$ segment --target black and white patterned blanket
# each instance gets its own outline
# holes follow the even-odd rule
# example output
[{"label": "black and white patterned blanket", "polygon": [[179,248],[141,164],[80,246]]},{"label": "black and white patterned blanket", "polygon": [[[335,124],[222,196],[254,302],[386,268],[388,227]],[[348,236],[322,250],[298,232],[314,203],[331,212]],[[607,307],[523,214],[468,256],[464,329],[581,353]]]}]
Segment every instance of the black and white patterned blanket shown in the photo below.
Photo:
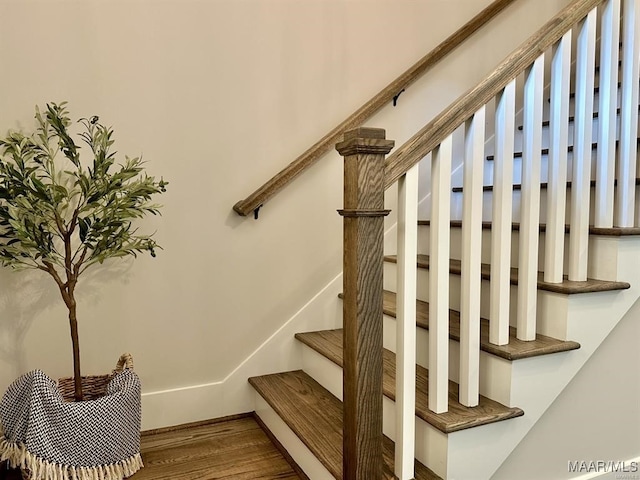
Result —
[{"label": "black and white patterned blanket", "polygon": [[108,386],[106,395],[96,400],[65,403],[54,381],[41,371],[35,370],[20,377],[10,386],[0,402],[0,424],[3,437],[0,442],[0,459],[9,461],[11,466],[24,468],[32,473],[31,478],[42,478],[48,480],[119,480],[134,474],[143,465],[140,456],[141,388],[138,376],[132,370],[127,369],[115,374]]}]

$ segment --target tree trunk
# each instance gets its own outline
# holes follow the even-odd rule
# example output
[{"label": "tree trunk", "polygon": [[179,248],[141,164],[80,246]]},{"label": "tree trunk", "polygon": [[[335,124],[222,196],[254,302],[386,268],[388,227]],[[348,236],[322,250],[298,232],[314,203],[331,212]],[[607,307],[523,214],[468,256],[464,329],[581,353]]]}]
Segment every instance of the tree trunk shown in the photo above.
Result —
[{"label": "tree trunk", "polygon": [[69,293],[70,300],[68,304],[69,314],[69,319],[72,343],[73,351],[74,383],[74,397],[75,401],[82,401],[83,397],[83,393],[81,380],[80,361],[80,354],[79,343],[78,326],[76,314],[76,303],[72,289]]}]

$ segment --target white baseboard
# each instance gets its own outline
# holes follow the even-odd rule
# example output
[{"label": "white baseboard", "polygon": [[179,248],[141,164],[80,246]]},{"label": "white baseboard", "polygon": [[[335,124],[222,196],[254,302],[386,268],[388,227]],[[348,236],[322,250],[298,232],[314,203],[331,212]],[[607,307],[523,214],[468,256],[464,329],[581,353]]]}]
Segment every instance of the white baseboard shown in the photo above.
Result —
[{"label": "white baseboard", "polygon": [[224,381],[203,385],[146,393],[142,394],[142,430],[149,430],[216,418],[223,416],[222,404]]},{"label": "white baseboard", "polygon": [[301,347],[294,337],[297,332],[335,328],[340,328],[342,307],[338,295],[342,289],[342,273],[340,273],[267,339],[225,378],[220,381],[204,384],[160,391],[143,393],[142,398],[143,416],[142,429],[147,430],[160,428],[255,411],[255,397],[247,379],[254,376],[298,369],[302,368],[302,352]]}]

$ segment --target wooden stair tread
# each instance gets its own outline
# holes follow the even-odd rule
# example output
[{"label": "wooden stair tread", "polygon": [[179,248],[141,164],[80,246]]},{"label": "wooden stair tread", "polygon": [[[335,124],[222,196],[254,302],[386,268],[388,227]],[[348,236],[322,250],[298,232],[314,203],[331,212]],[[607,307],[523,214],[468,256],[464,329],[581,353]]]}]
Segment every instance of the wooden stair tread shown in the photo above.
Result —
[{"label": "wooden stair tread", "polygon": [[[450,433],[478,426],[485,425],[521,416],[525,413],[521,409],[508,407],[481,395],[478,407],[466,407],[458,402],[459,385],[449,380],[449,411],[441,414],[434,414],[428,407],[428,370],[416,364],[416,415],[445,434]],[[343,329],[295,334],[297,339],[327,358],[339,366],[343,367]],[[395,384],[396,372],[395,353],[385,349],[383,353],[383,366],[384,370],[383,389],[384,395],[395,401]]]},{"label": "wooden stair tread", "polygon": [[[580,344],[572,341],[564,341],[538,334],[534,341],[523,341],[516,338],[516,328],[510,327],[508,344],[500,346],[489,343],[489,320],[481,317],[480,334],[480,350],[500,357],[510,361],[544,355],[580,349]],[[460,312],[450,309],[449,328],[449,337],[453,340],[460,342]],[[427,302],[417,300],[417,323],[421,328],[429,329],[429,306]],[[395,292],[384,291],[383,300],[383,309],[385,314],[396,318],[396,296]]]},{"label": "wooden stair tread", "polygon": [[[500,346],[489,343],[489,320],[481,317],[480,334],[480,350],[511,361],[579,349],[581,344],[573,341],[564,341],[538,334],[534,341],[524,341],[517,339],[515,327],[510,327],[509,336],[509,344]],[[416,299],[416,323],[419,328],[429,329],[429,303]],[[450,309],[449,328],[449,339],[460,342],[460,312]],[[383,295],[383,314],[396,318],[396,293],[384,290]],[[338,296],[343,299],[343,293]]]},{"label": "wooden stair tread", "polygon": [[[548,283],[543,280],[543,273],[539,271],[537,285],[539,290],[543,290],[563,294],[574,294],[622,290],[630,288],[630,284],[626,282],[611,281],[594,279],[588,279],[582,282],[568,280],[565,275],[563,283]],[[418,268],[429,269],[429,255],[419,254],[417,257]],[[450,259],[450,273],[459,275],[461,272],[461,260]],[[490,280],[490,264],[481,264],[481,277],[486,280]],[[518,285],[518,269],[512,266],[511,271],[511,285]],[[395,255],[388,255],[383,258],[388,262],[396,263],[397,259]]]},{"label": "wooden stair tread", "polygon": [[[295,371],[249,378],[249,382],[335,478],[342,480],[343,403],[303,371]],[[384,436],[383,452],[384,460],[384,478],[390,480],[394,479],[394,443]],[[416,480],[440,480],[440,478],[416,460]]]},{"label": "wooden stair tread", "polygon": [[[640,235],[640,227],[599,227],[589,226],[589,233],[593,235],[608,236],[631,236]],[[450,228],[462,228],[462,220],[452,220],[450,223]],[[486,221],[482,223],[482,229],[489,230],[492,228],[492,222]],[[430,220],[419,220],[417,225],[424,226],[430,226]],[[512,230],[519,231],[520,227],[520,223],[514,222],[512,225]],[[546,232],[546,224],[540,224],[539,226],[540,232]],[[570,229],[569,225],[565,225],[565,233],[569,233]]]},{"label": "wooden stair tread", "polygon": [[[522,158],[524,152],[514,152],[513,157],[516,158]],[[541,155],[549,155],[549,149],[545,148],[541,150]],[[487,155],[486,158],[487,161],[492,161],[495,159],[495,155]],[[598,144],[597,142],[593,142],[591,146],[592,150],[597,150]],[[573,152],[575,146],[571,145],[567,147],[567,152]],[[637,139],[638,144],[640,144],[640,138]],[[616,145],[620,142],[616,141]]]},{"label": "wooden stair tread", "polygon": [[[494,185],[483,185],[483,191],[493,191]],[[458,193],[463,192],[463,187],[453,187],[452,192]],[[521,190],[522,186],[521,184],[513,184],[512,186],[514,191]],[[540,189],[548,189],[548,183],[546,182],[540,182]],[[596,180],[591,180],[590,183],[591,187],[595,187],[596,183]],[[567,181],[566,187],[571,189],[572,181]],[[635,185],[640,185],[640,178],[635,178]],[[617,185],[617,180],[618,179],[614,180],[614,185]]]}]

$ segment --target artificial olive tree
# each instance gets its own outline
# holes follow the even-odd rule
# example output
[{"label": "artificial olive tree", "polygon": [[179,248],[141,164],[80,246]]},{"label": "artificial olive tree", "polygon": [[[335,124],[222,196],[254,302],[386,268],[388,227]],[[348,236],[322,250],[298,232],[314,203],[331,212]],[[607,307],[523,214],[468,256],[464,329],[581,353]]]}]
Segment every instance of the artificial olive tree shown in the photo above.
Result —
[{"label": "artificial olive tree", "polygon": [[81,160],[81,147],[73,140],[72,125],[65,103],[47,104],[45,112],[36,107],[37,130],[30,134],[11,131],[0,142],[0,264],[18,269],[36,269],[44,271],[53,278],[67,307],[73,348],[74,396],[77,402],[83,399],[80,366],[80,355],[75,293],[79,278],[87,269],[108,259],[148,252],[153,256],[159,247],[151,235],[141,235],[132,223],[148,214],[159,214],[159,205],[152,202],[152,197],[165,191],[166,182],[144,174],[143,159],[125,157],[123,164],[116,164],[112,129],[101,124],[97,116],[79,120],[81,133],[76,134],[88,147],[87,153],[93,158],[85,165]]}]

